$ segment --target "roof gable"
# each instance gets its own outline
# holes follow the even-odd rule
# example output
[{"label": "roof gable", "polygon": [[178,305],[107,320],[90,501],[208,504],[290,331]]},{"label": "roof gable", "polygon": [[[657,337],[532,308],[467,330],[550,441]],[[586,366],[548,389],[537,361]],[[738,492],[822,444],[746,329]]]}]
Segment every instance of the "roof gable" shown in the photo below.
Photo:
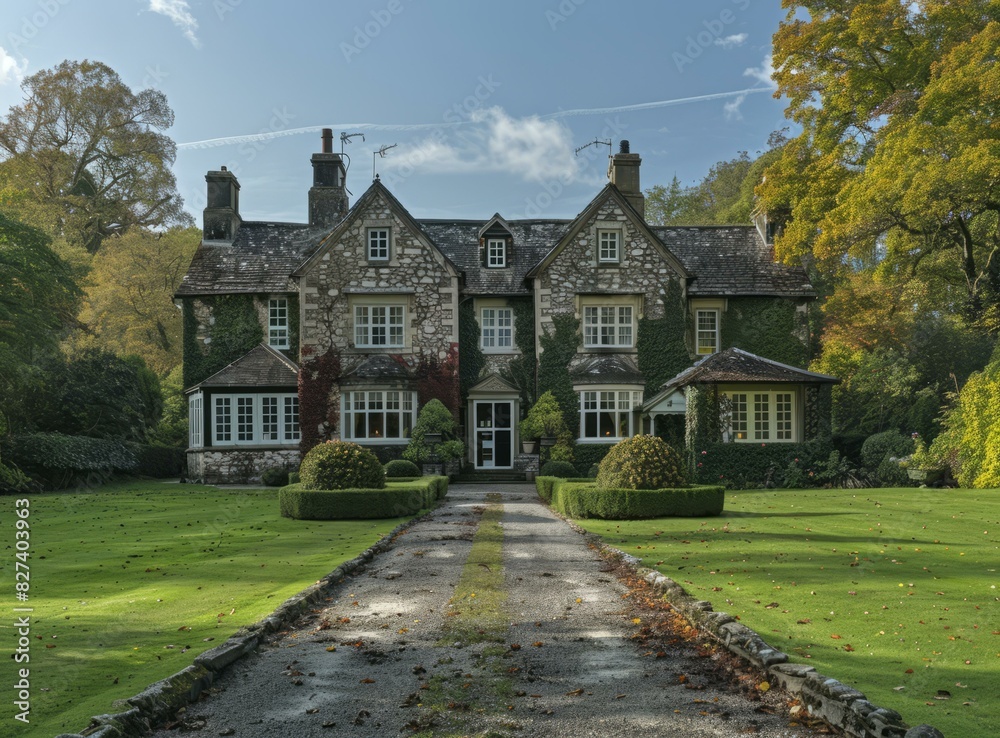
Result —
[{"label": "roof gable", "polygon": [[188,389],[188,393],[204,387],[247,387],[264,386],[296,388],[298,383],[298,365],[278,351],[262,342],[238,359],[204,380]]},{"label": "roof gable", "polygon": [[778,383],[839,383],[841,379],[828,375],[812,372],[755,355],[737,348],[729,348],[704,358],[691,367],[683,371],[663,385],[661,391],[696,384],[738,383],[751,382]]},{"label": "roof gable", "polygon": [[424,246],[437,254],[452,276],[459,276],[459,270],[452,260],[437,246],[420,224],[382,183],[377,177],[372,184],[351,208],[347,215],[330,234],[325,237],[314,252],[293,271],[292,276],[297,278],[305,275],[327,253],[332,249],[345,233],[369,208],[378,198],[382,198],[388,205],[390,210],[421,242]]},{"label": "roof gable", "polygon": [[526,278],[534,278],[547,269],[563,249],[575,239],[589,222],[594,219],[603,205],[611,198],[620,207],[630,222],[646,239],[679,276],[684,280],[690,276],[683,263],[669,250],[615,185],[608,183],[588,205],[570,224],[568,229],[562,238],[542,260],[527,273]]}]

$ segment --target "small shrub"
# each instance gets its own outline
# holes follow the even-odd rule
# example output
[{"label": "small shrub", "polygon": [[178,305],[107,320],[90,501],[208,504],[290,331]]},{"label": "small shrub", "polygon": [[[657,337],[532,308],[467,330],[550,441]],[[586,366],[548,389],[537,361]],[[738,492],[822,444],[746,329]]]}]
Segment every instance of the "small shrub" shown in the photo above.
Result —
[{"label": "small shrub", "polygon": [[914,440],[896,430],[890,430],[870,435],[861,446],[861,458],[866,469],[875,471],[888,455],[898,459],[912,454],[914,450]]},{"label": "small shrub", "polygon": [[284,467],[271,467],[263,471],[261,478],[262,483],[266,486],[271,487],[284,487],[290,483],[289,479],[290,475],[288,469]]},{"label": "small shrub", "polygon": [[403,458],[417,464],[425,462],[430,458],[431,446],[424,441],[425,433],[442,433],[442,441],[434,450],[441,462],[462,458],[464,454],[464,446],[457,436],[458,426],[449,410],[440,400],[433,399],[422,408],[412,431],[410,442],[403,452]]},{"label": "small shrub", "polygon": [[686,483],[683,460],[680,454],[659,437],[650,435],[639,435],[624,440],[615,445],[601,461],[596,483],[600,488],[641,489],[649,490],[684,487]]},{"label": "small shrub", "polygon": [[386,477],[390,478],[403,477],[418,477],[422,474],[419,467],[411,461],[403,459],[391,460],[385,467]]},{"label": "small shrub", "polygon": [[577,474],[575,466],[567,461],[555,460],[550,460],[541,467],[540,474],[546,476],[565,478],[575,477]]},{"label": "small shrub", "polygon": [[878,466],[875,473],[876,478],[879,486],[888,487],[894,487],[909,486],[908,475],[906,469],[897,458],[887,455]]},{"label": "small shrub", "polygon": [[519,424],[519,433],[522,440],[526,441],[537,440],[544,436],[557,438],[567,431],[563,413],[553,392],[549,390],[542,394],[528,412],[526,417]]},{"label": "small shrub", "polygon": [[17,494],[25,492],[33,491],[34,485],[30,479],[22,472],[18,469],[10,467],[0,462],[0,494]]},{"label": "small shrub", "polygon": [[385,487],[385,471],[373,452],[357,444],[343,441],[328,441],[313,448],[307,453],[300,466],[301,483],[306,489],[313,490],[370,489],[380,489]]}]

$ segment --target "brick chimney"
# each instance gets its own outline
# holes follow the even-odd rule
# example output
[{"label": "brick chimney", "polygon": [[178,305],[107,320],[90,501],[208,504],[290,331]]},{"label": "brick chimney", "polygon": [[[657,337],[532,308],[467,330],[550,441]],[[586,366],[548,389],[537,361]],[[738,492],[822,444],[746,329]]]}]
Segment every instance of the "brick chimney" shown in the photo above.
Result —
[{"label": "brick chimney", "polygon": [[628,140],[621,140],[619,153],[615,154],[610,157],[608,176],[611,183],[617,187],[640,215],[644,217],[644,196],[640,187],[640,171],[641,159],[639,155],[630,153],[630,145]]},{"label": "brick chimney", "polygon": [[309,225],[321,227],[331,227],[337,224],[347,213],[349,206],[346,188],[346,171],[341,155],[333,152],[333,133],[331,129],[321,129],[322,151],[313,155],[311,160],[313,168],[313,185],[309,191]]},{"label": "brick chimney", "polygon": [[203,239],[207,241],[232,241],[242,221],[239,214],[239,194],[240,186],[235,175],[224,166],[218,171],[209,171],[205,177],[207,185],[207,203],[203,213]]}]

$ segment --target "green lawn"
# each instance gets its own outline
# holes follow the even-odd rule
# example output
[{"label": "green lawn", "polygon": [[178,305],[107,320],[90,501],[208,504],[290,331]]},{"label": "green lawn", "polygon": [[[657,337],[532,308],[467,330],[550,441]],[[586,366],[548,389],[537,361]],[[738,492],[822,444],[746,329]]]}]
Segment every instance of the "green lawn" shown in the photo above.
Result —
[{"label": "green lawn", "polygon": [[[85,729],[92,715],[115,711],[112,702],[134,695],[150,684],[190,665],[197,653],[222,643],[241,626],[258,621],[285,600],[375,543],[404,519],[364,521],[298,521],[279,517],[277,490],[228,490],[192,485],[140,482],[103,487],[86,493],[36,495],[30,498],[30,602],[14,602],[14,497],[0,497],[8,551],[1,564],[6,615],[0,623],[0,644],[11,654],[18,643],[11,609],[24,604],[32,608],[30,664],[31,720],[29,727],[14,721],[10,698],[0,718],[12,735],[46,737]],[[13,688],[16,664],[12,662],[2,672],[3,683]]]},{"label": "green lawn", "polygon": [[690,593],[735,616],[793,659],[863,691],[873,703],[898,710],[909,724],[931,723],[949,737],[994,735],[1000,723],[1000,576],[1000,493],[996,491],[910,489],[727,492],[726,513],[716,518],[678,518],[625,522],[580,519],[579,524],[682,584]]}]

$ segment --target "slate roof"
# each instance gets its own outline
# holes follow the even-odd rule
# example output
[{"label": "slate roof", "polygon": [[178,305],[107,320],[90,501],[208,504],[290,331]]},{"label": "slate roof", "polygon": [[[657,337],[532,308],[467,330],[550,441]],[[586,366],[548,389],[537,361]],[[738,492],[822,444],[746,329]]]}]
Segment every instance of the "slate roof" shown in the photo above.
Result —
[{"label": "slate roof", "polygon": [[262,343],[243,356],[201,382],[188,389],[188,393],[203,387],[235,387],[268,386],[296,388],[298,383],[298,365],[276,350]]},{"label": "slate roof", "polygon": [[570,375],[574,384],[645,384],[645,379],[631,359],[620,355],[608,354],[590,357],[570,368]]},{"label": "slate roof", "polygon": [[688,293],[692,296],[718,296],[741,295],[816,297],[804,268],[774,263],[773,247],[763,242],[755,226],[751,226],[655,226],[651,229],[695,278],[689,285]]},{"label": "slate roof", "polygon": [[507,268],[487,268],[482,265],[479,244],[479,234],[485,222],[481,220],[417,220],[425,233],[465,275],[464,290],[467,294],[500,295],[532,294],[525,282],[525,275],[536,264],[561,240],[571,222],[567,220],[515,220],[506,222],[513,238],[512,257]]},{"label": "slate roof", "polygon": [[388,380],[403,381],[412,379],[411,373],[398,361],[387,355],[374,355],[366,358],[358,367],[344,375],[341,383],[364,383],[374,380]]},{"label": "slate roof", "polygon": [[706,357],[665,383],[660,390],[697,384],[738,383],[744,382],[787,383],[817,382],[824,383],[839,383],[840,379],[828,375],[812,372],[761,357],[737,348],[729,348]]},{"label": "slate roof", "polygon": [[176,293],[178,297],[233,293],[270,293],[293,292],[297,289],[289,277],[294,270],[318,246],[322,235],[332,229],[313,228],[306,224],[242,221],[232,243],[217,241],[203,241],[196,252],[188,271]]}]

